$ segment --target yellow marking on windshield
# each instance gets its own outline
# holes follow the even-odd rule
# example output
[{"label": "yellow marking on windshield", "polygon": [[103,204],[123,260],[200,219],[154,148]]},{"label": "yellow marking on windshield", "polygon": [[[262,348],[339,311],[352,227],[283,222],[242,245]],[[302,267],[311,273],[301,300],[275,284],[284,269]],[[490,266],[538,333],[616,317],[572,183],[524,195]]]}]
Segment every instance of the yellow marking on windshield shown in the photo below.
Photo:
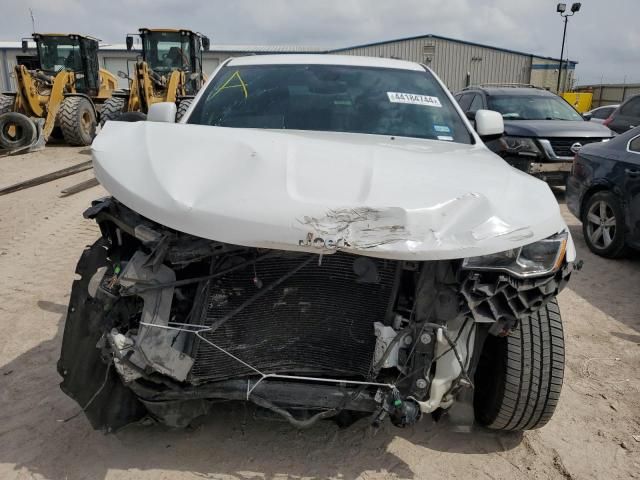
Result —
[{"label": "yellow marking on windshield", "polygon": [[[243,80],[241,76],[239,71],[235,71],[216,91],[212,97],[213,98],[222,91],[226,89],[235,88],[242,88],[244,95],[245,99],[248,98],[248,91],[247,84]],[[237,79],[238,84],[230,84],[233,79]]]}]

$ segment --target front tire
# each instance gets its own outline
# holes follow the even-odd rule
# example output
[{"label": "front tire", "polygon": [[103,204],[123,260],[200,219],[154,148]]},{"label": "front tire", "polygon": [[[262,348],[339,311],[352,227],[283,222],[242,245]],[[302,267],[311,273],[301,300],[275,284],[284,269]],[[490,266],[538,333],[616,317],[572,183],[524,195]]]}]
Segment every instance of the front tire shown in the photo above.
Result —
[{"label": "front tire", "polygon": [[111,97],[105,101],[102,107],[100,114],[100,125],[103,126],[107,121],[112,120],[117,120],[118,118],[124,111],[127,99],[123,97]]},{"label": "front tire", "polygon": [[476,419],[480,424],[491,429],[506,431],[519,431],[539,428],[545,425],[552,416],[559,400],[563,380],[564,366],[564,341],[561,314],[555,297],[533,315],[521,319],[519,327],[507,337],[488,336],[481,355],[475,377],[474,407]]},{"label": "front tire", "polygon": [[73,146],[87,146],[91,144],[96,134],[96,128],[97,124],[95,112],[92,104],[87,98],[78,96],[65,97],[59,110],[57,116],[58,124],[61,130],[66,143]]},{"label": "front tire", "polygon": [[625,218],[623,208],[618,198],[614,193],[607,191],[600,191],[588,198],[581,213],[584,239],[589,249],[596,254],[608,258],[617,258],[622,256],[627,252],[625,236]]},{"label": "front tire", "polygon": [[174,121],[179,122],[186,113],[190,106],[191,106],[193,99],[189,98],[180,101],[177,108],[176,117]]}]

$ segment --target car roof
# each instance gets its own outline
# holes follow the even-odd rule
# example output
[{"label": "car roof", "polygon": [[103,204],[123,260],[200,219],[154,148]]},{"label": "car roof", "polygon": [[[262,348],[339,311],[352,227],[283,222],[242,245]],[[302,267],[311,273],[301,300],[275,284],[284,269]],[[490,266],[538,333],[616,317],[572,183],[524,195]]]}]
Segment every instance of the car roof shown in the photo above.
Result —
[{"label": "car roof", "polygon": [[622,105],[626,104],[635,99],[639,97],[640,97],[640,94],[635,94],[631,96],[623,100],[624,101],[620,104]]},{"label": "car roof", "polygon": [[402,60],[383,58],[345,55],[316,54],[282,54],[278,55],[259,55],[240,57],[236,57],[229,61],[228,66],[282,65],[302,65],[306,64],[319,65],[337,65],[366,67],[389,68],[424,72],[425,68],[417,63]]},{"label": "car roof", "polygon": [[604,105],[597,107],[593,108],[586,113],[590,113],[603,109],[616,109],[621,105],[617,104],[612,104],[610,105]]}]

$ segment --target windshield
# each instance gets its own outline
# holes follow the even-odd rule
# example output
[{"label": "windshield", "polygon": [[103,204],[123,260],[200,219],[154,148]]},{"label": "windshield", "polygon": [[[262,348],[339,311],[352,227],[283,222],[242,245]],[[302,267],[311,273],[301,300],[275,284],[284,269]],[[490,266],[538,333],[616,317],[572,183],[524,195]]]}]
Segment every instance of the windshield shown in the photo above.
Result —
[{"label": "windshield", "polygon": [[554,96],[530,95],[500,95],[498,96],[488,96],[489,108],[501,113],[505,119],[514,120],[558,120],[581,121],[585,120],[572,107],[563,100]]},{"label": "windshield", "polygon": [[181,34],[180,32],[146,32],[142,35],[143,43],[144,59],[152,70],[159,72],[168,72],[177,69],[190,69],[190,49],[189,36]]},{"label": "windshield", "polygon": [[209,85],[188,119],[188,123],[227,127],[304,130],[359,133],[431,139],[469,144],[473,139],[449,99],[432,74],[426,71],[328,65],[260,65],[239,67],[228,66],[221,69]]},{"label": "windshield", "polygon": [[41,69],[46,72],[58,72],[64,69],[76,72],[82,71],[82,61],[79,43],[78,39],[74,39],[63,36],[46,36],[37,38],[38,53]]}]

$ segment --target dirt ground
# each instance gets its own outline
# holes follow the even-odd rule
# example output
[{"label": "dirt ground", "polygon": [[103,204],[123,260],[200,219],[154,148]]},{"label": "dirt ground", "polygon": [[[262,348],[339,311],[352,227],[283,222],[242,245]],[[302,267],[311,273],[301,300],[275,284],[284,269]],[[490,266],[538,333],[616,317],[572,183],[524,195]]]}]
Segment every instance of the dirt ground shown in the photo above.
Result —
[{"label": "dirt ground", "polygon": [[[0,478],[5,479],[245,479],[329,478],[342,479],[437,478],[512,479],[587,479],[640,478],[640,255],[617,261],[605,260],[587,252],[578,222],[566,210],[561,192],[557,194],[585,268],[574,276],[559,298],[565,324],[567,359],[564,389],[556,415],[545,428],[520,435],[499,435],[484,431],[462,434],[451,433],[445,424],[426,421],[402,431],[387,425],[375,433],[364,420],[343,431],[330,422],[322,422],[308,431],[297,431],[287,424],[258,416],[252,408],[226,404],[196,429],[172,430],[156,426],[131,426],[112,436],[93,431],[83,415],[63,422],[80,408],[60,391],[55,367],[59,354],[63,325],[75,264],[84,246],[99,236],[96,226],[81,215],[92,199],[105,195],[100,186],[67,198],[59,198],[60,190],[90,177],[90,171],[41,186],[0,197]],[[38,153],[0,159],[0,187],[87,160],[89,150],[55,146]]]}]

